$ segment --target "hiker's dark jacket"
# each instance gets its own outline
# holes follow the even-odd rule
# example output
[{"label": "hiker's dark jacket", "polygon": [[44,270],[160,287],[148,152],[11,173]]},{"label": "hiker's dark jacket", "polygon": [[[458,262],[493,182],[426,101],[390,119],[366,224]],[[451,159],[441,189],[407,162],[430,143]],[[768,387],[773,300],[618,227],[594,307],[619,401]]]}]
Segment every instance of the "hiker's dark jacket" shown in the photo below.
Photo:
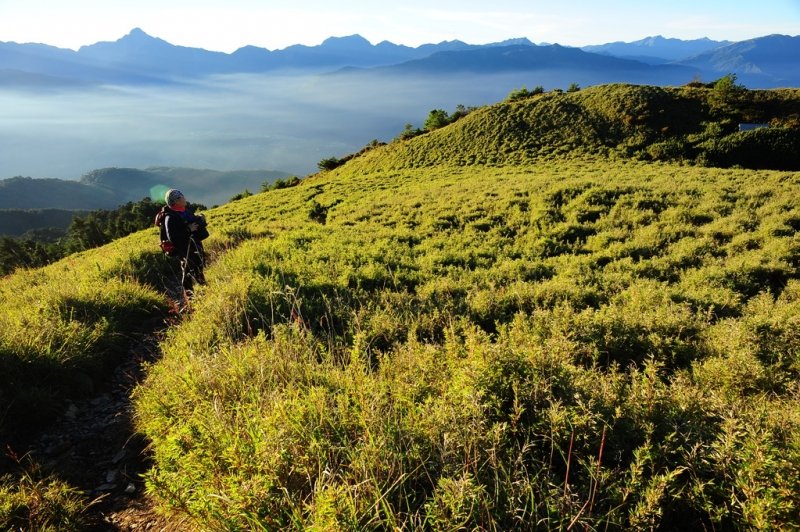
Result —
[{"label": "hiker's dark jacket", "polygon": [[[201,240],[209,235],[205,227],[205,220],[188,211],[180,212],[165,208],[164,226],[167,239],[174,244],[177,252],[176,255],[182,257],[186,257],[190,247],[192,235],[194,237],[194,243],[196,247]],[[190,223],[198,223],[199,229],[193,234],[189,227]]]}]

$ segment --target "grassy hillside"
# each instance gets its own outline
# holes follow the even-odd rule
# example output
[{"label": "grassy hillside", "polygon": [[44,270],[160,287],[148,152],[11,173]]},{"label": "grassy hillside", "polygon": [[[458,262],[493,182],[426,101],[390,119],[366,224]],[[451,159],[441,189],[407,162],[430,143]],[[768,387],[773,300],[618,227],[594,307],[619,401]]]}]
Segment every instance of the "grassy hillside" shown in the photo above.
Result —
[{"label": "grassy hillside", "polygon": [[[583,154],[654,160],[697,162],[702,165],[726,167],[736,165],[752,168],[800,170],[800,90],[749,91],[734,89],[730,94],[708,87],[685,87],[677,88],[622,85],[605,85],[569,93],[551,92],[497,104],[473,113],[445,128],[437,130],[408,142],[397,142],[359,163],[362,171],[387,170],[411,167],[428,167],[443,164],[464,166],[477,165],[529,164],[554,156]],[[738,133],[739,122],[774,124],[772,128]]]},{"label": "grassy hillside", "polygon": [[100,249],[73,255],[53,265],[37,270],[19,271],[0,280],[0,299],[3,303],[0,315],[0,433],[4,440],[35,430],[64,409],[64,399],[89,393],[97,381],[105,377],[111,364],[126,351],[126,335],[140,328],[148,317],[166,310],[166,300],[154,287],[162,287],[159,278],[169,267],[151,246],[153,237],[141,235],[111,244]]},{"label": "grassy hillside", "polygon": [[[199,288],[192,313],[171,328],[161,345],[164,356],[136,395],[137,424],[152,443],[155,465],[148,475],[148,489],[165,511],[190,517],[203,529],[512,529],[580,527],[598,529],[792,528],[800,519],[800,334],[800,176],[789,172],[713,168],[599,157],[620,152],[630,130],[618,113],[637,105],[634,88],[601,88],[490,106],[430,134],[372,149],[333,171],[303,180],[298,186],[261,193],[210,211],[208,286]],[[48,405],[81,390],[53,383],[74,383],[112,359],[121,339],[143,319],[166,310],[156,287],[171,267],[157,253],[155,231],[145,231],[41,270],[18,272],[0,281],[0,359],[12,369],[0,371],[7,424],[38,404],[28,398],[50,394]],[[572,126],[574,137],[564,139],[539,123],[545,119]],[[643,89],[670,99],[672,90]],[[574,145],[571,158],[555,156]],[[547,134],[546,154],[538,145]]]},{"label": "grassy hillside", "polygon": [[793,174],[575,160],[504,168],[439,167],[364,174],[353,164],[294,188],[257,195],[213,213],[212,225],[224,232],[236,230],[244,241],[215,261],[192,317],[175,328],[164,343],[164,357],[138,395],[139,426],[153,441],[156,465],[149,477],[150,489],[170,510],[192,515],[203,527],[220,528],[509,528],[586,526],[594,528],[779,527],[797,522],[800,462],[800,410],[797,403],[800,303],[799,181]]}]

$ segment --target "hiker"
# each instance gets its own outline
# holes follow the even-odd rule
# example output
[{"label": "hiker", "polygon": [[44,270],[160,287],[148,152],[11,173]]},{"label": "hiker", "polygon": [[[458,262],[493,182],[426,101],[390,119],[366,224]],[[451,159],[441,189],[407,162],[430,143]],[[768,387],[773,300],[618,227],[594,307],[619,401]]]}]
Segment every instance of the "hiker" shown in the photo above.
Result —
[{"label": "hiker", "polygon": [[187,295],[191,295],[194,283],[205,284],[203,269],[204,265],[204,254],[202,240],[208,237],[205,218],[201,215],[195,215],[193,209],[187,208],[187,202],[183,193],[176,189],[170,189],[165,195],[166,206],[163,210],[163,236],[174,246],[169,254],[180,258],[181,262],[182,278],[181,283]]}]

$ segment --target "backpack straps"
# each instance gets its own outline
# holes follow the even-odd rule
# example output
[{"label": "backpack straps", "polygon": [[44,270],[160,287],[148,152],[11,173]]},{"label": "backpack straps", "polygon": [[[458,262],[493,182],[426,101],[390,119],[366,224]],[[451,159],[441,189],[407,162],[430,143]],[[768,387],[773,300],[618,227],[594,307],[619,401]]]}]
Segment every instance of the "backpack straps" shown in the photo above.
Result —
[{"label": "backpack straps", "polygon": [[167,217],[171,214],[177,214],[166,206],[165,206],[155,215],[154,224],[160,228],[160,247],[164,253],[170,256],[176,256],[177,250],[176,246],[170,239],[167,228]]}]

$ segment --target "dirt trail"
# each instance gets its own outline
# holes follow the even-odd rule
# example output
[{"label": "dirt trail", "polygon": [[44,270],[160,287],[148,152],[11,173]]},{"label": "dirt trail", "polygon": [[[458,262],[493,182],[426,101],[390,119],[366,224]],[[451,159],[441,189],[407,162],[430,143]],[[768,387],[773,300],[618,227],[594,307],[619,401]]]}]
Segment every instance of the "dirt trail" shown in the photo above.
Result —
[{"label": "dirt trail", "polygon": [[[131,395],[135,387],[144,377],[144,366],[161,358],[157,340],[163,332],[142,332],[131,338],[131,347],[128,354],[114,371],[111,377],[88,398],[68,403],[64,414],[33,443],[29,456],[47,472],[51,472],[85,492],[90,498],[98,500],[87,511],[94,524],[92,530],[103,531],[132,530],[169,531],[186,529],[181,523],[169,522],[154,512],[152,503],[145,494],[141,476],[150,466],[147,443],[134,429]],[[149,324],[152,331],[166,328],[162,319],[155,319]]]}]

